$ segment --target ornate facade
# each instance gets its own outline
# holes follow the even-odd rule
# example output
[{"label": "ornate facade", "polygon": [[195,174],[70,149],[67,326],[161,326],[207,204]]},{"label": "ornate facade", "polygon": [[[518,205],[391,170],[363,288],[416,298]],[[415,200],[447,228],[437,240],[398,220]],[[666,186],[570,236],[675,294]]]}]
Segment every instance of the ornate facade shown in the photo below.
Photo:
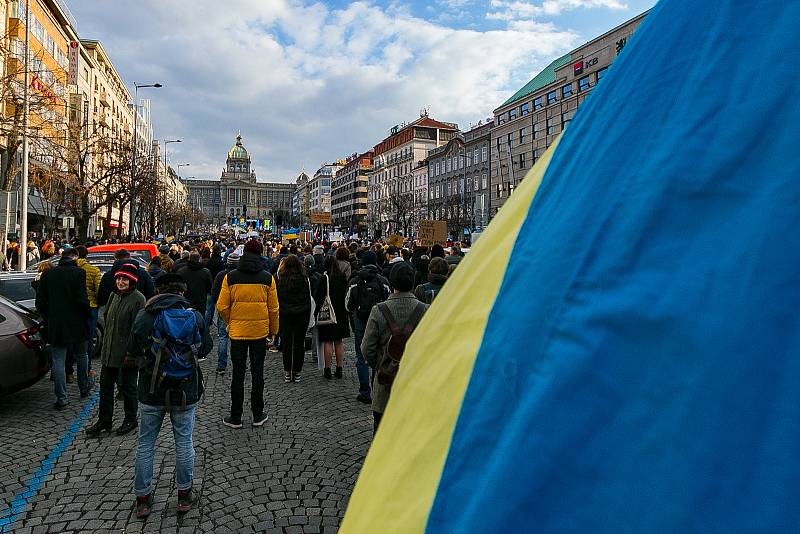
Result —
[{"label": "ornate facade", "polygon": [[273,225],[284,225],[291,211],[293,193],[296,185],[289,183],[272,183],[258,182],[255,173],[251,168],[251,158],[242,143],[242,136],[238,134],[234,145],[228,153],[225,167],[219,180],[187,180],[188,198],[191,206],[203,213],[205,224],[220,226],[224,224],[244,224],[259,228],[264,226],[266,220],[271,221]]}]

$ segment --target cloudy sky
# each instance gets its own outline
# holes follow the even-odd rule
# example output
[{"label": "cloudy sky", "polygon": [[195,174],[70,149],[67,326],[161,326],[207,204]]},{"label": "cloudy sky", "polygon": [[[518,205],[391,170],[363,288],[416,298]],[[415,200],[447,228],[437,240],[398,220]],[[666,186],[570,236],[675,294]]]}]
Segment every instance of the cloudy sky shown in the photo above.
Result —
[{"label": "cloudy sky", "polygon": [[239,128],[260,180],[293,181],[303,167],[312,172],[322,163],[367,150],[383,139],[393,125],[418,118],[420,108],[427,107],[434,118],[457,123],[463,128],[491,116],[493,110],[553,59],[653,6],[656,0],[372,0],[352,2],[344,0],[138,0],[132,3],[104,0],[67,0],[82,38],[101,40],[127,84],[161,82],[164,87],[139,94],[151,98],[156,138],[183,139],[181,144],[170,144],[170,164],[191,163],[181,174],[217,180]]}]

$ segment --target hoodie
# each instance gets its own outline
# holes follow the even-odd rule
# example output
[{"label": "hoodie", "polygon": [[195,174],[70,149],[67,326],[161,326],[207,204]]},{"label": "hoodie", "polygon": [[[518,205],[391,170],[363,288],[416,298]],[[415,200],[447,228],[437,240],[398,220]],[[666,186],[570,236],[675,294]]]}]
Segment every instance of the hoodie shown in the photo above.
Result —
[{"label": "hoodie", "polygon": [[[189,301],[180,295],[166,293],[157,295],[149,300],[135,318],[128,345],[128,355],[136,359],[139,367],[138,388],[138,400],[144,404],[155,406],[164,406],[168,402],[174,406],[185,404],[190,405],[197,403],[202,395],[204,389],[202,372],[199,366],[195,366],[195,371],[177,390],[172,390],[165,384],[157,381],[154,393],[149,393],[155,365],[155,358],[151,351],[153,327],[158,313],[167,309],[186,309],[191,307]],[[196,318],[201,336],[201,346],[197,357],[204,357],[211,351],[212,343],[201,315],[195,310]]]}]

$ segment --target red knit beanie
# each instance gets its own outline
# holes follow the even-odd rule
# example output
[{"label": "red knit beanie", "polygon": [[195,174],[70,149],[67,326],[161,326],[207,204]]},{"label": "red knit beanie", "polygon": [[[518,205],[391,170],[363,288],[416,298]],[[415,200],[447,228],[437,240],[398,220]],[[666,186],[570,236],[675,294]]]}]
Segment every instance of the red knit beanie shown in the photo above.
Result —
[{"label": "red knit beanie", "polygon": [[255,239],[251,239],[245,243],[244,248],[244,253],[251,253],[256,254],[260,256],[263,252],[263,247],[261,243]]}]

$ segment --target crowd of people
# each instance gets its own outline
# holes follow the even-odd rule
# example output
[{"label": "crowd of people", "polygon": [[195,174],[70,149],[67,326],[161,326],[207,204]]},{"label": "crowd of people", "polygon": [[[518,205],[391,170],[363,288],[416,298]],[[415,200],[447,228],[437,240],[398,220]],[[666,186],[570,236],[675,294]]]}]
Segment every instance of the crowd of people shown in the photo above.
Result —
[{"label": "crowd of people", "polygon": [[69,402],[66,385],[75,361],[81,398],[90,395],[98,374],[91,370],[92,341],[100,313],[105,329],[99,349],[99,404],[97,420],[84,431],[91,438],[113,430],[115,388],[124,405],[124,419],[114,431],[119,436],[139,429],[134,484],[138,517],[147,517],[152,507],[152,466],[155,442],[165,415],[169,413],[176,444],[176,474],[179,513],[192,507],[193,430],[196,405],[203,393],[204,381],[199,363],[212,352],[211,329],[216,325],[217,347],[215,373],[225,375],[231,361],[231,409],[222,419],[223,426],[242,429],[246,370],[251,374],[250,405],[253,427],[260,427],[269,419],[264,410],[264,361],[268,351],[282,352],[285,384],[301,383],[306,351],[316,355],[321,380],[342,379],[345,359],[345,339],[353,335],[359,388],[355,400],[372,406],[375,431],[386,406],[407,338],[463,256],[459,247],[388,246],[383,243],[277,242],[218,236],[206,239],[160,244],[157,255],[143,266],[121,244],[111,269],[103,274],[90,262],[86,246],[61,246],[58,263],[44,262],[35,282],[37,310],[44,316],[56,399],[54,409],[62,410]]}]

